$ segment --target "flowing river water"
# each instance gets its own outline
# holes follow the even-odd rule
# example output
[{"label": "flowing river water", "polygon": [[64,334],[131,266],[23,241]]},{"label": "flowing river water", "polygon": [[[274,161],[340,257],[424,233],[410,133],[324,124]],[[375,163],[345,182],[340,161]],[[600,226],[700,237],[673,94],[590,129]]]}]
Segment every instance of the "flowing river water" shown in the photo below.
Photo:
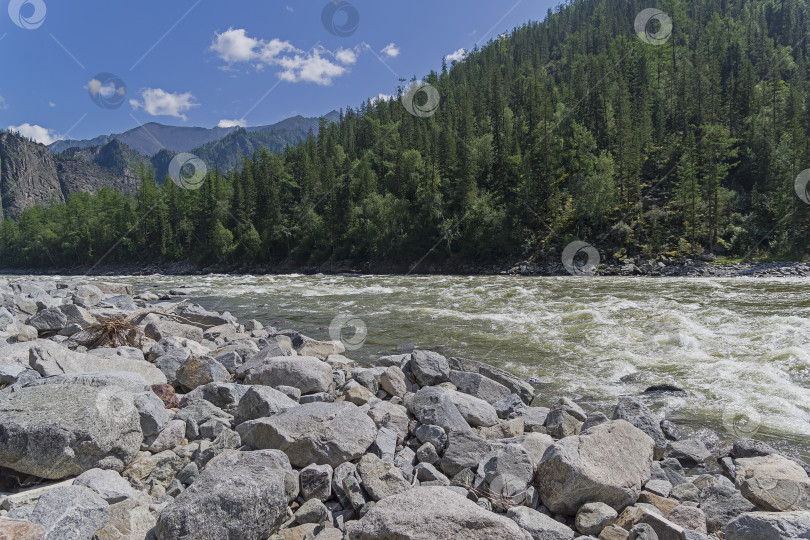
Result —
[{"label": "flowing river water", "polygon": [[117,280],[134,283],[137,291],[163,292],[185,286],[191,300],[211,309],[231,312],[241,320],[255,319],[278,328],[292,328],[320,340],[340,336],[351,345],[347,357],[366,362],[406,344],[487,362],[541,381],[538,403],[547,406],[563,395],[578,400],[588,409],[611,413],[618,396],[641,395],[651,385],[669,384],[684,389],[685,394],[654,394],[643,396],[646,402],[687,432],[710,428],[726,440],[747,436],[763,439],[791,453],[810,458],[810,279],[573,278],[569,277],[457,276],[234,276],[186,276],[122,277]]}]

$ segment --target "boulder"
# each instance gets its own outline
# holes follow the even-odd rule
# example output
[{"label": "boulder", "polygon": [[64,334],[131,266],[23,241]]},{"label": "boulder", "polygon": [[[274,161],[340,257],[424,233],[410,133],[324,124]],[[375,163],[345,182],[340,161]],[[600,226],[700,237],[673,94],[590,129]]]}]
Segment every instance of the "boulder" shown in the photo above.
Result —
[{"label": "boulder", "polygon": [[697,507],[681,505],[671,510],[667,516],[670,521],[688,530],[692,530],[703,534],[707,534],[706,517],[703,511]]},{"label": "boulder", "polygon": [[431,351],[415,350],[411,355],[410,361],[408,365],[412,374],[418,383],[423,386],[434,386],[449,381],[450,369],[447,359],[443,356],[437,353]]},{"label": "boulder", "polygon": [[11,519],[4,517],[0,517],[0,538],[11,540],[44,540],[46,536],[46,529],[40,525],[25,520]]},{"label": "boulder", "polygon": [[491,451],[492,447],[491,443],[471,432],[452,432],[448,437],[448,446],[444,453],[441,463],[442,471],[448,476],[453,477],[464,469],[476,469],[480,461],[486,457]]},{"label": "boulder", "polygon": [[382,538],[418,540],[434,540],[438,538],[463,538],[467,540],[489,540],[493,538],[506,538],[523,540],[532,538],[511,520],[488,511],[484,509],[460,495],[444,487],[418,487],[378,501],[360,520],[348,523],[346,527],[346,535],[349,540],[374,540]]},{"label": "boulder", "polygon": [[108,504],[92,490],[82,486],[61,486],[44,493],[37,503],[29,520],[45,528],[45,540],[82,539],[90,539],[96,531],[104,526],[108,518]]},{"label": "boulder", "polygon": [[153,453],[159,453],[173,448],[181,444],[185,438],[186,432],[186,423],[182,420],[170,420],[167,424],[157,436],[149,445],[148,450]]},{"label": "boulder", "polygon": [[333,475],[333,470],[331,466],[327,465],[318,465],[312,464],[302,469],[299,476],[300,486],[300,493],[304,500],[309,500],[314,498],[322,501],[326,501],[331,497],[332,491],[331,486]]},{"label": "boulder", "polygon": [[497,424],[499,420],[495,409],[487,402],[471,395],[456,391],[449,390],[448,393],[450,399],[466,422],[473,427],[489,427]]},{"label": "boulder", "polygon": [[707,530],[711,533],[722,531],[727,524],[742,513],[752,512],[756,509],[753,504],[743,497],[730,481],[713,483],[705,487],[700,494],[701,501],[700,506],[706,516],[707,524]]},{"label": "boulder", "polygon": [[122,475],[140,488],[154,484],[158,484],[164,487],[168,487],[172,481],[185,466],[189,460],[180,457],[171,450],[167,450],[153,455],[148,452],[140,452],[132,463],[123,471]]},{"label": "boulder", "polygon": [[47,385],[20,389],[0,401],[0,465],[24,473],[50,479],[59,479],[79,474],[94,468],[110,469],[120,471],[133,459],[143,439],[139,416],[134,404],[132,395],[116,387],[98,389],[75,385]]},{"label": "boulder", "polygon": [[448,391],[442,388],[434,387],[423,387],[415,394],[406,399],[406,405],[411,413],[423,424],[437,425],[449,433],[464,431],[470,431],[470,426],[454,404]]},{"label": "boulder", "polygon": [[614,522],[618,516],[617,510],[600,502],[594,503],[587,503],[582,506],[577,513],[575,521],[577,530],[583,534],[596,536],[600,534],[603,529]]},{"label": "boulder", "polygon": [[110,470],[92,469],[78,476],[74,481],[73,485],[86,487],[97,494],[109,504],[114,504],[137,495],[137,493],[123,477],[118,472]]},{"label": "boulder", "polygon": [[334,467],[342,463],[362,456],[375,440],[378,430],[373,421],[356,406],[346,402],[337,403],[316,403],[301,405],[269,418],[262,418],[243,423],[236,428],[242,438],[243,444],[262,449],[267,448],[280,449],[288,455],[291,463],[297,467],[304,467],[310,464],[328,464]]},{"label": "boulder", "polygon": [[620,399],[614,410],[613,419],[616,420],[621,419],[627,421],[648,435],[654,440],[656,448],[663,449],[666,445],[667,441],[660,426],[660,421],[642,401],[636,398],[630,397],[625,397]]},{"label": "boulder", "polygon": [[226,368],[210,356],[192,356],[177,370],[176,375],[178,383],[187,389],[192,390],[204,385],[215,382],[225,382],[230,379],[230,375]]},{"label": "boulder", "polygon": [[528,532],[533,540],[572,540],[577,533],[573,530],[549,516],[531,508],[524,506],[516,506],[508,510],[506,515],[522,528]]},{"label": "boulder", "polygon": [[58,345],[41,346],[37,344],[29,348],[28,365],[45,377],[69,373],[112,372],[131,372],[141,375],[148,384],[163,384],[167,382],[166,377],[161,370],[146,361],[135,361],[118,356],[108,358],[93,354],[77,353]]},{"label": "boulder", "polygon": [[150,533],[156,523],[156,516],[149,511],[149,497],[142,497],[138,499],[128,499],[110,506],[108,520],[104,527],[95,533],[94,540],[141,540],[145,538],[150,538]]},{"label": "boulder", "polygon": [[302,356],[316,356],[325,358],[331,355],[339,355],[345,352],[346,350],[345,346],[339,341],[319,341],[307,338],[297,350],[298,354]]},{"label": "boulder", "polygon": [[729,523],[725,528],[725,540],[789,540],[810,539],[810,512],[802,511],[792,512],[760,512],[744,513]]},{"label": "boulder", "polygon": [[392,464],[386,463],[373,454],[366,454],[360,460],[357,466],[357,471],[362,481],[362,484],[374,501],[378,501],[405,491],[411,487],[408,481],[405,479],[401,470]]},{"label": "boulder", "polygon": [[283,385],[298,388],[304,394],[328,391],[333,382],[332,369],[328,364],[314,357],[302,356],[291,357],[287,356],[269,358],[263,363],[245,371],[244,379],[246,384],[253,385],[278,386]]},{"label": "boulder", "polygon": [[602,502],[618,511],[638,500],[642,487],[650,478],[654,442],[645,433],[622,419],[598,425],[585,433],[560,440],[547,450],[538,466],[536,480],[543,503],[554,513],[574,516],[583,504],[589,502]]},{"label": "boulder", "polygon": [[708,460],[713,459],[713,456],[702,441],[697,439],[685,439],[678,441],[668,441],[663,452],[663,458],[675,458],[685,467],[697,467],[705,465]]},{"label": "boulder", "polygon": [[381,400],[370,407],[367,414],[375,423],[378,428],[388,428],[395,432],[399,438],[404,440],[408,433],[410,421],[407,410],[404,406],[395,404],[388,401]]},{"label": "boulder", "polygon": [[286,518],[290,492],[285,483],[292,472],[289,461],[284,453],[277,450],[261,450],[249,452],[227,451],[211,461],[191,486],[176,497],[160,514],[155,530],[157,540],[166,540],[180,538],[233,538],[263,540],[270,536]]},{"label": "boulder", "polygon": [[68,323],[68,317],[57,308],[54,307],[41,310],[35,315],[29,318],[27,324],[35,328],[40,332],[55,332],[65,327]]},{"label": "boulder", "polygon": [[208,401],[217,407],[224,410],[230,410],[236,408],[243,397],[251,387],[246,385],[222,382],[212,382],[202,386],[199,386],[184,396],[180,403],[181,408],[191,401],[201,399]]},{"label": "boulder", "polygon": [[521,400],[527,405],[531,403],[534,397],[535,391],[532,385],[507,371],[481,362],[460,358],[450,358],[448,361],[452,370],[481,374],[503,385],[509,389],[511,393],[518,394]]},{"label": "boulder", "polygon": [[144,330],[145,335],[156,341],[159,341],[167,337],[179,337],[196,341],[201,343],[203,339],[203,331],[199,327],[167,320],[157,321],[147,324]]},{"label": "boulder", "polygon": [[264,386],[247,386],[248,389],[239,401],[234,416],[234,423],[237,425],[250,420],[268,417],[281,413],[298,405],[298,403],[289,398],[287,395],[273,388]]},{"label": "boulder", "polygon": [[451,382],[457,387],[458,391],[468,394],[492,404],[509,397],[512,393],[507,387],[485,376],[478,373],[471,373],[460,371],[451,370],[449,377]]},{"label": "boulder", "polygon": [[407,390],[407,385],[405,376],[401,369],[394,366],[389,366],[380,378],[380,383],[382,387],[389,395],[403,397]]}]

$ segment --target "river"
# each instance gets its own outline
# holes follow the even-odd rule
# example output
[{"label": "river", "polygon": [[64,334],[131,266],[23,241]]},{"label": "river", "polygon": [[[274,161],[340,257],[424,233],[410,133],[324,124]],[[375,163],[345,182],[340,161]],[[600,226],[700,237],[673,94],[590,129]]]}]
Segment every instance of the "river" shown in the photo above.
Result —
[{"label": "river", "polygon": [[[189,298],[212,310],[229,311],[242,320],[255,319],[278,328],[293,328],[318,339],[341,336],[351,347],[346,355],[365,362],[408,344],[483,361],[541,381],[539,402],[547,406],[563,395],[579,400],[588,408],[602,410],[610,415],[618,396],[642,394],[650,385],[670,384],[686,390],[686,395],[661,394],[645,396],[646,402],[688,432],[709,428],[728,439],[749,436],[767,441],[791,453],[810,456],[810,279],[591,278],[487,276],[210,276],[121,277],[117,280],[134,283],[138,292],[188,287]],[[353,321],[339,332],[344,320]]]}]

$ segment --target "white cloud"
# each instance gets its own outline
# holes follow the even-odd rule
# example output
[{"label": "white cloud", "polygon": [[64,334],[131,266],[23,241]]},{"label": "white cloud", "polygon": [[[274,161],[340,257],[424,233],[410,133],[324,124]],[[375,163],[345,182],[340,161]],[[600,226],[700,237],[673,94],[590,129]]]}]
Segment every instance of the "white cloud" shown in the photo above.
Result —
[{"label": "white cloud", "polygon": [[318,47],[308,52],[298,49],[289,42],[275,38],[268,41],[248,36],[245,30],[229,28],[227,31],[215,34],[210,50],[214,51],[220,59],[229,64],[225,69],[231,71],[230,64],[241,63],[251,63],[258,72],[270,66],[277,66],[282,69],[276,74],[283,80],[290,82],[311,82],[321,85],[330,85],[334,78],[341,76],[348,72],[346,67],[357,62],[357,51],[350,49],[340,49],[336,52],[332,52],[322,47]]},{"label": "white cloud", "polygon": [[100,80],[93,78],[88,83],[86,87],[85,87],[93,97],[97,97],[99,94],[103,98],[108,99],[117,93],[122,99],[126,94],[126,88],[122,86],[117,86],[112,81],[105,84]]},{"label": "white cloud", "polygon": [[156,116],[170,116],[187,120],[187,118],[183,113],[194,107],[199,105],[194,102],[194,96],[189,92],[178,94],[167,92],[161,89],[146,88],[140,91],[142,102],[132,98],[129,103],[134,109],[143,108],[149,115]]},{"label": "white cloud", "polygon": [[231,120],[223,119],[219,121],[219,122],[217,127],[221,128],[242,127],[246,127],[247,125],[246,120],[242,119]]},{"label": "white cloud", "polygon": [[247,36],[245,29],[230,29],[220,34],[216,34],[216,38],[211,46],[211,50],[215,51],[221,59],[229,63],[249,61],[256,57],[256,49],[260,44],[259,40]]},{"label": "white cloud", "polygon": [[399,56],[400,52],[401,52],[399,48],[396,44],[392,42],[382,49],[381,52],[387,56],[393,58]]},{"label": "white cloud", "polygon": [[0,96],[0,110],[4,110],[8,109],[8,105],[7,102],[3,96]]},{"label": "white cloud", "polygon": [[461,48],[446,56],[446,61],[449,63],[462,61],[466,57],[468,53],[464,48]]},{"label": "white cloud", "polygon": [[336,60],[342,64],[349,65],[356,63],[357,59],[357,54],[354,50],[350,49],[339,49],[335,55]]},{"label": "white cloud", "polygon": [[378,102],[386,102],[396,98],[396,96],[388,94],[383,93],[379,93],[377,97],[371,98],[371,102],[376,104]]},{"label": "white cloud", "polygon": [[286,5],[285,8],[288,12],[294,12],[294,10],[292,6]]},{"label": "white cloud", "polygon": [[32,125],[27,123],[17,126],[9,126],[7,130],[16,132],[23,136],[34,140],[45,145],[49,145],[58,140],[64,138],[60,135],[57,135],[53,130],[37,125]]},{"label": "white cloud", "polygon": [[54,108],[56,107],[56,104],[54,102],[50,102],[48,103],[49,107]]}]

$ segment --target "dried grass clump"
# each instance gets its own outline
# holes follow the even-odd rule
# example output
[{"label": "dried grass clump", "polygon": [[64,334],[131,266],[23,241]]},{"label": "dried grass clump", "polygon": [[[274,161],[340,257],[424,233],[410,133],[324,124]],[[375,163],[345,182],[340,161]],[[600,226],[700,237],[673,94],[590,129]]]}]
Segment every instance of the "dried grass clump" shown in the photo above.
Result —
[{"label": "dried grass clump", "polygon": [[113,317],[100,318],[98,323],[88,326],[82,333],[80,344],[85,346],[91,349],[109,347],[114,348],[122,346],[138,347],[143,331],[128,317]]}]

